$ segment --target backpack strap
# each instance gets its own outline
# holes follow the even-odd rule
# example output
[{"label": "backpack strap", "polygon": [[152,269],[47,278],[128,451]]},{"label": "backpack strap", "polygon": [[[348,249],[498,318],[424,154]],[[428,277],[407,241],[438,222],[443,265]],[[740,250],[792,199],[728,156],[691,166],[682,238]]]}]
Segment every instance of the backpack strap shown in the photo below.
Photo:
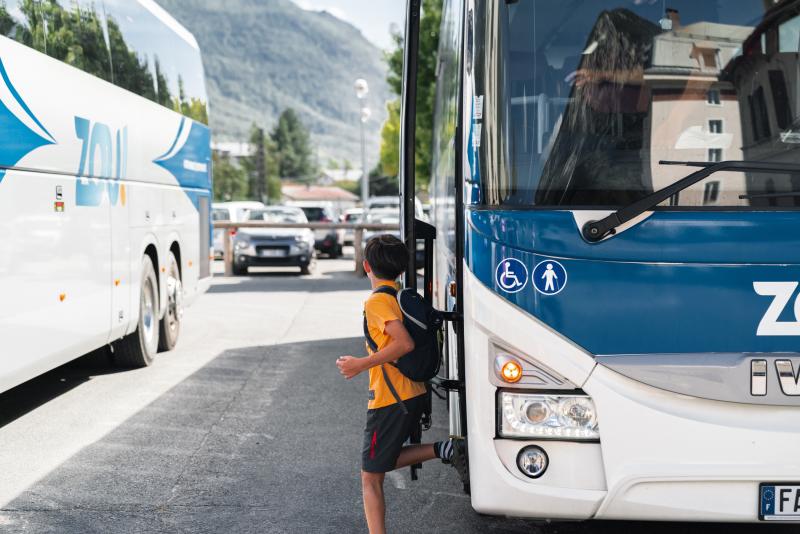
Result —
[{"label": "backpack strap", "polygon": [[[403,413],[407,415],[408,411],[404,403],[401,399],[398,393],[390,379],[383,363],[381,365],[381,370],[385,381],[391,393],[400,406]],[[378,351],[378,345],[370,335],[366,316],[366,312],[364,312],[363,323],[363,330],[366,341],[373,353]],[[381,286],[375,290],[374,293],[382,293],[396,296],[397,292],[394,288],[387,286]]]}]

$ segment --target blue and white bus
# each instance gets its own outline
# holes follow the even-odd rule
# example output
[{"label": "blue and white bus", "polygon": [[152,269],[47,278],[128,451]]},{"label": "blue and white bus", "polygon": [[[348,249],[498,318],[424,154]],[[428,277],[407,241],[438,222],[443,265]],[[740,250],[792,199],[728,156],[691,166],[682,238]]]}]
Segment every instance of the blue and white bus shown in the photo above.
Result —
[{"label": "blue and white bus", "polygon": [[0,229],[0,392],[95,349],[110,345],[117,363],[124,366],[148,366],[159,350],[170,350],[178,340],[183,306],[208,287],[210,278],[211,235],[209,207],[211,191],[210,136],[207,121],[207,101],[200,52],[193,36],[152,0],[3,0],[0,4]]},{"label": "blue and white bus", "polygon": [[[467,454],[459,468],[475,509],[481,513],[556,519],[622,519],[750,522],[800,520],[800,245],[800,2],[796,0],[585,0],[445,0],[439,55],[432,186],[435,254],[426,271],[427,291],[439,309],[451,312],[446,347],[451,434],[465,439]],[[419,1],[409,1],[402,148],[405,198],[414,193],[414,100]],[[405,238],[420,238],[426,229],[404,211]]]}]

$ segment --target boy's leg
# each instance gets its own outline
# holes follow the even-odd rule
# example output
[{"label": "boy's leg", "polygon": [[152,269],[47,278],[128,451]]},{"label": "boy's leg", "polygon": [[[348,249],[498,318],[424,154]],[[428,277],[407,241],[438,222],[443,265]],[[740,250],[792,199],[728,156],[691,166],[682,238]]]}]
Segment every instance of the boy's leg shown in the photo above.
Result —
[{"label": "boy's leg", "polygon": [[361,475],[362,479],[362,489],[365,515],[367,522],[370,534],[385,534],[385,505],[383,489],[385,473],[373,473],[362,471]]},{"label": "boy's leg", "polygon": [[430,460],[436,458],[436,456],[433,444],[417,444],[415,445],[403,446],[394,469],[398,469]]}]

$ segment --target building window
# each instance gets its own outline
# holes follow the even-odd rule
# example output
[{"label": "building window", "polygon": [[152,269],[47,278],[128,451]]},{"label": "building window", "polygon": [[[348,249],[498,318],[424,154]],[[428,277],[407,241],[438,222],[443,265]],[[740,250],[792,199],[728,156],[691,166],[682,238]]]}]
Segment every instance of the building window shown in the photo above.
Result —
[{"label": "building window", "polygon": [[707,103],[710,105],[721,105],[720,91],[717,89],[712,89],[707,92]]},{"label": "building window", "polygon": [[719,134],[723,133],[723,125],[722,120],[709,120],[709,132],[713,134]]},{"label": "building window", "polygon": [[716,204],[719,197],[720,181],[713,181],[705,184],[703,204],[706,205]]},{"label": "building window", "polygon": [[705,70],[717,70],[717,56],[716,51],[710,50],[706,50],[701,53],[703,63],[702,68]]},{"label": "building window", "polygon": [[714,163],[722,161],[722,149],[718,148],[712,148],[708,150],[708,162],[714,162]]}]

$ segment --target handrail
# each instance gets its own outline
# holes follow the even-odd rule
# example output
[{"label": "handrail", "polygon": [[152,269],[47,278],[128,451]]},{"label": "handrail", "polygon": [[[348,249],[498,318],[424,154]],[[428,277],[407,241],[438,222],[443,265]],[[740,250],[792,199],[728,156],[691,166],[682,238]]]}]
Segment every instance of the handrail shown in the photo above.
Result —
[{"label": "handrail", "polygon": [[214,229],[230,230],[224,233],[223,243],[225,270],[225,276],[233,276],[233,241],[231,237],[237,229],[258,228],[274,229],[287,228],[307,228],[313,230],[323,229],[328,230],[354,230],[355,268],[356,274],[363,276],[363,231],[399,231],[399,225],[393,224],[347,223],[276,223],[263,221],[245,221],[241,222],[221,221],[213,221]]}]

